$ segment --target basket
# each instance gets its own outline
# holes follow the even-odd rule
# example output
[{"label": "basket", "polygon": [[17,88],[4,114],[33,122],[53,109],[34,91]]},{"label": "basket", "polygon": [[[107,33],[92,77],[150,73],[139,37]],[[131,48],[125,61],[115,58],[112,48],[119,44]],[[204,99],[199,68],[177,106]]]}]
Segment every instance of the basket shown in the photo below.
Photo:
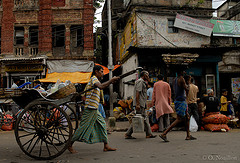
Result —
[{"label": "basket", "polygon": [[61,88],[55,92],[47,96],[47,98],[52,99],[58,99],[63,98],[71,94],[76,92],[76,89],[74,84],[72,83],[68,85],[62,88]]}]

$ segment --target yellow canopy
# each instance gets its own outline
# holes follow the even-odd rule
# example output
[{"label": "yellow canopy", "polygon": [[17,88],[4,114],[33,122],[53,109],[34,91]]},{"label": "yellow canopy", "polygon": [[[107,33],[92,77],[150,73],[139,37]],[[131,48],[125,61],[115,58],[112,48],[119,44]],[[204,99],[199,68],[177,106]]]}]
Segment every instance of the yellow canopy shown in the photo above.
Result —
[{"label": "yellow canopy", "polygon": [[47,74],[46,76],[47,77],[43,79],[39,79],[40,82],[53,82],[53,83],[57,82],[58,78],[61,82],[66,82],[64,81],[69,80],[73,83],[87,83],[90,79],[92,72],[66,72],[58,73],[54,72],[54,73]]}]

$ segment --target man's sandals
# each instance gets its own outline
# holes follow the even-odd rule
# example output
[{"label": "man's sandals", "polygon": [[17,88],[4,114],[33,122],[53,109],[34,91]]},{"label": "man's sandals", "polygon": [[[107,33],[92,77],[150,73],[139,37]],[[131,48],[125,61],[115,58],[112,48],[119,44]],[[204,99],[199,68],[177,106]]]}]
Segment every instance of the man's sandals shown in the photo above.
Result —
[{"label": "man's sandals", "polygon": [[155,135],[150,135],[146,136],[146,138],[155,138],[157,136]]},{"label": "man's sandals", "polygon": [[[137,139],[135,137],[131,136],[129,136],[125,135],[125,139]],[[157,136],[155,135],[150,135],[146,136],[146,138],[155,138]]]},{"label": "man's sandals", "polygon": [[[158,136],[160,137],[160,138],[164,140],[164,142],[169,142],[169,141],[166,136],[167,135],[162,134]],[[198,139],[190,135],[188,138],[187,136],[185,140],[194,140]]]},{"label": "man's sandals", "polygon": [[187,136],[185,140],[194,140],[198,139],[190,135],[188,138]]},{"label": "man's sandals", "polygon": [[160,134],[162,135],[159,135],[160,138],[164,140],[164,142],[169,142],[169,141],[166,136],[167,135]]},{"label": "man's sandals", "polygon": [[125,135],[125,139],[137,139],[135,137],[131,136],[129,136]]}]

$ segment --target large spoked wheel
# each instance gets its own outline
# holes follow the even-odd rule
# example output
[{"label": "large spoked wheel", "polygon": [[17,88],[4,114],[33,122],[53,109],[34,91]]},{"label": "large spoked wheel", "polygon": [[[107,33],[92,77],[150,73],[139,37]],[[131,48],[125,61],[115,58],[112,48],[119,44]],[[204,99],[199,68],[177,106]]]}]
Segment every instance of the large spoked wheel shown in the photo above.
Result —
[{"label": "large spoked wheel", "polygon": [[78,122],[79,124],[78,119],[76,112],[75,113],[73,106],[72,108],[69,104],[65,104],[60,106],[63,110],[65,112],[66,112],[70,119],[72,126],[73,130],[73,134],[75,132],[78,127]]},{"label": "large spoked wheel", "polygon": [[[69,116],[58,106],[52,103],[43,101],[36,101],[27,105],[25,109],[22,111],[17,120],[15,128],[15,134],[16,140],[22,151],[27,155],[33,158],[41,160],[46,160],[55,158],[62,154],[66,150],[69,145],[71,141],[73,131],[71,122]],[[27,130],[31,130],[31,133],[25,131]],[[22,125],[23,123],[28,125]]]}]

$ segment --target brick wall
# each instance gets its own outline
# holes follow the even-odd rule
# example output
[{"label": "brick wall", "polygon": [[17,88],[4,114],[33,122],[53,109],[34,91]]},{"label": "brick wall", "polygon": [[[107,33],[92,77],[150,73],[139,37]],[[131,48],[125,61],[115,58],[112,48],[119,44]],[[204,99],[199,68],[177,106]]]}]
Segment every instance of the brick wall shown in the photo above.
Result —
[{"label": "brick wall", "polygon": [[93,2],[93,1],[94,0],[84,0],[84,9],[83,13],[84,29],[84,50],[93,50],[94,48],[93,30],[94,13]]},{"label": "brick wall", "polygon": [[52,0],[52,6],[55,7],[64,7],[65,5],[65,0]]},{"label": "brick wall", "polygon": [[52,53],[52,26],[51,28],[52,22],[52,12],[51,7],[52,1],[50,0],[46,0],[42,1],[39,1],[39,37],[39,52],[44,54],[48,53]]},{"label": "brick wall", "polygon": [[[14,25],[16,24],[20,26],[24,26],[23,23],[26,25],[31,26],[31,24],[35,24],[38,23],[39,28],[39,41],[38,52],[41,54],[52,54],[52,24],[58,24],[60,21],[63,24],[70,24],[75,23],[84,24],[84,47],[83,51],[94,54],[92,52],[94,48],[93,29],[94,15],[95,10],[93,6],[93,0],[84,0],[80,1],[76,0],[69,1],[61,0],[39,0],[39,10],[32,16],[28,15],[28,16],[24,14],[24,11],[19,11],[14,9],[14,0],[2,0],[2,4],[3,12],[1,22],[2,20],[1,29],[2,27],[1,33],[2,39],[1,54],[14,54]],[[70,1],[73,5],[83,8],[83,10],[78,10],[81,12],[73,13],[74,10],[70,11],[63,10],[58,12],[61,13],[60,20],[55,19],[60,17],[55,16],[54,19],[53,13],[57,12],[57,10],[52,10],[52,5],[63,4],[63,2],[69,5]],[[70,54],[69,46],[70,42],[69,37],[70,33],[68,30],[65,36],[69,38],[66,40],[66,55]],[[24,34],[25,39],[24,46],[28,47],[28,34],[26,33]],[[28,53],[27,48],[26,48],[24,53]],[[77,6],[82,5],[84,6]]]},{"label": "brick wall", "polygon": [[2,0],[3,11],[1,33],[1,53],[4,54],[13,54],[14,34],[14,28],[15,18],[13,13],[14,1],[4,0]]}]

